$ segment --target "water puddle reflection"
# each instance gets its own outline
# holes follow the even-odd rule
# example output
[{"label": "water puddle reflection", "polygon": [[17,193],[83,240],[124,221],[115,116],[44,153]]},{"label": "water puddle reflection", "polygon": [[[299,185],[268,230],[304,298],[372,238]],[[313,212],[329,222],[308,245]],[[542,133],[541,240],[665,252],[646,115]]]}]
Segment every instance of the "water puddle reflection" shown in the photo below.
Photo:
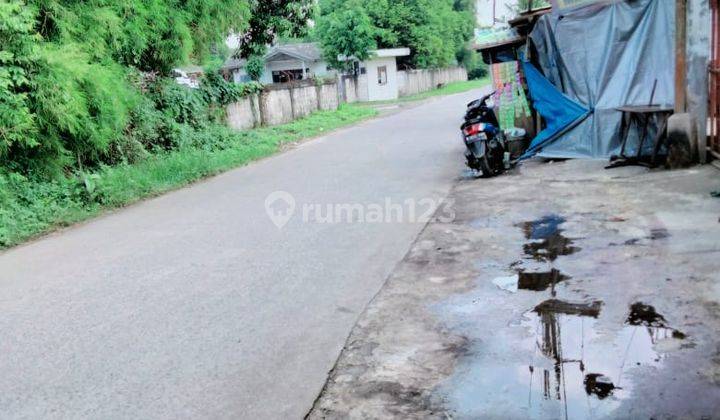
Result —
[{"label": "water puddle reflection", "polygon": [[570,279],[570,277],[563,274],[558,269],[552,269],[547,272],[520,272],[518,275],[518,288],[523,290],[538,291],[544,291],[550,288],[554,290],[555,285],[566,280]]},{"label": "water puddle reflection", "polygon": [[[684,334],[667,326],[664,318],[651,306],[640,303],[632,304],[626,324],[611,340],[604,340],[596,330],[596,324],[602,308],[602,302],[576,303],[552,299],[539,304],[528,316],[525,325],[534,331],[536,349],[553,365],[546,369],[540,359],[537,370],[533,364],[530,368],[531,382],[530,395],[547,401],[554,400],[562,403],[563,410],[567,416],[589,414],[586,410],[593,405],[592,400],[600,401],[613,395],[613,402],[627,396],[629,388],[628,369],[640,366],[658,366],[664,357],[653,348],[659,341],[668,339],[679,340],[686,338]],[[611,403],[603,406],[595,405],[595,412],[610,412],[617,404]],[[537,386],[533,387],[534,376],[538,377]]]},{"label": "water puddle reflection", "polygon": [[513,276],[506,276],[493,279],[494,284],[501,289],[515,293],[517,290],[540,291],[551,289],[551,294],[555,296],[555,286],[559,283],[570,279],[571,277],[565,275],[555,268],[549,271],[541,272],[529,272],[521,271],[517,274]]},{"label": "water puddle reflection", "polygon": [[526,238],[531,241],[522,246],[526,255],[537,261],[546,261],[551,262],[556,260],[558,256],[572,254],[581,250],[579,248],[572,246],[573,241],[562,234],[563,230],[559,227],[567,220],[562,217],[557,215],[549,215],[533,221],[526,222],[520,225]]},{"label": "water puddle reflection", "polygon": [[[566,220],[556,214],[519,225],[529,241],[522,247],[526,256],[549,265],[547,271],[529,272],[519,269],[515,275],[495,278],[492,282],[499,288],[513,293],[523,290],[538,292],[550,290],[550,298],[541,302],[524,315],[519,327],[532,334],[519,339],[517,329],[510,328],[493,331],[492,338],[484,342],[485,349],[470,360],[448,395],[461,417],[485,417],[489,411],[497,417],[522,418],[592,418],[609,416],[632,391],[632,377],[643,369],[660,366],[666,350],[682,348],[691,344],[680,345],[686,337],[683,333],[668,326],[666,319],[652,306],[641,302],[630,304],[623,327],[611,332],[598,329],[604,303],[598,300],[575,302],[557,298],[556,285],[571,278],[554,268],[554,262],[559,256],[577,253],[581,249],[573,245],[573,240],[564,236],[561,226]],[[649,239],[662,240],[669,236],[665,230],[655,229]]]},{"label": "water puddle reflection", "polygon": [[[541,303],[525,315],[521,326],[533,333],[529,341],[513,342],[511,354],[518,351],[532,355],[526,364],[509,364],[501,362],[506,358],[501,350],[494,358],[483,356],[472,362],[460,379],[462,385],[454,387],[450,397],[461,416],[476,417],[491,412],[508,417],[557,418],[592,418],[610,415],[632,391],[632,377],[639,369],[661,365],[665,356],[654,349],[661,340],[679,341],[686,336],[677,334],[651,306],[637,303],[631,306],[625,326],[611,336],[596,329],[604,306],[600,301],[578,302],[550,299]],[[500,331],[496,340],[509,340]]]}]

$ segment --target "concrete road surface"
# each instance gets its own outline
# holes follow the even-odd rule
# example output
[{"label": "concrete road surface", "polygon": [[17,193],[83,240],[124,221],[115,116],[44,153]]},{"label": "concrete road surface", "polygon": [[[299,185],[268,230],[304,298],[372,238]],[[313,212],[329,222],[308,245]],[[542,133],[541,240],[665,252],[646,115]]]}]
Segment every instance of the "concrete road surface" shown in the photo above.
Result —
[{"label": "concrete road surface", "polygon": [[[465,102],[480,95],[478,91],[442,98],[308,142],[290,151],[1,254],[0,259],[0,418],[153,418],[301,418],[309,411],[357,318],[423,227],[423,223],[344,222],[324,223],[313,215],[317,203],[324,214],[328,205],[360,204],[363,211],[402,204],[409,220],[407,199],[417,200],[418,214],[446,195],[464,167],[458,129]],[[295,201],[295,214],[281,230],[266,215],[266,197],[274,191],[286,191]],[[275,214],[292,209],[290,203],[268,203]],[[303,212],[312,220],[303,223]]]}]

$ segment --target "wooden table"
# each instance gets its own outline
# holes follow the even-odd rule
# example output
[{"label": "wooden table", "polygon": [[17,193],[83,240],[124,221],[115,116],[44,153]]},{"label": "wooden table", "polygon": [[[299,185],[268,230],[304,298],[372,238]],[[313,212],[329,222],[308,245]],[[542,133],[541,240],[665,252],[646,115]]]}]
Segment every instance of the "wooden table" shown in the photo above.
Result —
[{"label": "wooden table", "polygon": [[[620,155],[610,157],[611,164],[605,169],[631,165],[638,165],[652,167],[656,167],[657,156],[663,141],[666,137],[665,133],[669,117],[673,114],[674,109],[671,107],[656,105],[641,105],[639,106],[630,105],[615,108],[622,113],[622,118],[620,132],[621,140],[621,150]],[[648,125],[652,120],[659,129],[653,139],[654,143],[653,151],[649,163],[642,160],[642,153],[644,144],[648,135]],[[639,144],[637,152],[635,156],[627,156],[625,152],[630,131],[634,125],[640,130]]]}]

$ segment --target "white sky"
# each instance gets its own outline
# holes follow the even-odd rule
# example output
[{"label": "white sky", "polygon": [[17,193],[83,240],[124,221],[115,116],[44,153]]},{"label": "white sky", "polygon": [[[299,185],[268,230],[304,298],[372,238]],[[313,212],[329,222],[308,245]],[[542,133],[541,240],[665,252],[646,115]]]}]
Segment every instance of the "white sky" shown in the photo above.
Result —
[{"label": "white sky", "polygon": [[517,4],[517,0],[477,0],[477,18],[479,27],[488,27],[493,26],[493,5],[495,5],[495,19],[504,22],[513,17],[509,8],[513,7]]}]

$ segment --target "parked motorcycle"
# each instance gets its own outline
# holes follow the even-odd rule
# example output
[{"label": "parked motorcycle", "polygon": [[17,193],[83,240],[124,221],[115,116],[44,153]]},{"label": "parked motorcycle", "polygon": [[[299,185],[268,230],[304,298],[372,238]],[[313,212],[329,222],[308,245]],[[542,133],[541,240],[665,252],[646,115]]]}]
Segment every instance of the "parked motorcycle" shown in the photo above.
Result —
[{"label": "parked motorcycle", "polygon": [[509,162],[508,154],[506,154],[507,146],[505,135],[501,129],[493,109],[487,103],[494,92],[468,104],[464,119],[466,120],[461,127],[462,137],[467,150],[465,154],[467,166],[473,170],[481,173],[485,177],[491,177],[502,173]]}]

